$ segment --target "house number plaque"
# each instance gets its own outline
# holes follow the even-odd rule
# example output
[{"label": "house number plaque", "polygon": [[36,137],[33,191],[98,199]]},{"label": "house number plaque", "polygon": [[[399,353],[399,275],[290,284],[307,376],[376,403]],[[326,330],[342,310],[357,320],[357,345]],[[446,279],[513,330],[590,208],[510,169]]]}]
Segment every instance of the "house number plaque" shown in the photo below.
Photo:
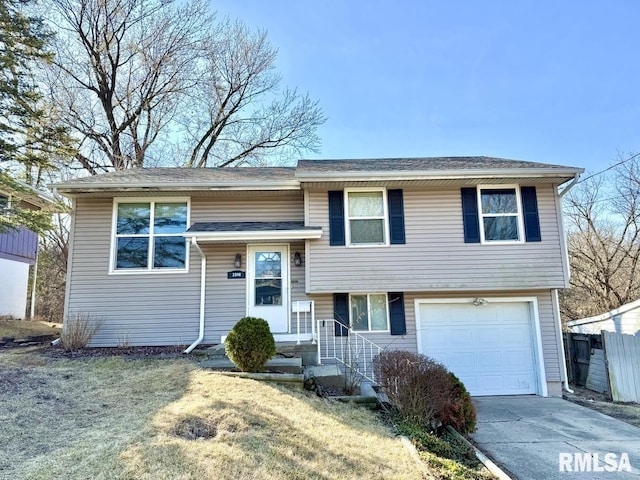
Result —
[{"label": "house number plaque", "polygon": [[245,279],[247,274],[243,271],[236,270],[234,271],[229,271],[227,274],[227,278],[230,279]]}]

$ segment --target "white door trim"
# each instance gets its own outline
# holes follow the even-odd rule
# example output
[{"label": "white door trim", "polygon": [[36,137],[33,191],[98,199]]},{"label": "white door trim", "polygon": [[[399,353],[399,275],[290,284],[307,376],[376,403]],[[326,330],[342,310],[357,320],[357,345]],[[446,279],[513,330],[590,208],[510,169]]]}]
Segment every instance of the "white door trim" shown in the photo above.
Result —
[{"label": "white door trim", "polygon": [[[536,363],[537,391],[541,396],[548,397],[548,392],[544,362],[538,304],[538,298],[534,296],[530,297],[487,297],[478,295],[489,304],[494,303],[521,303],[525,302],[529,303],[530,313],[530,321],[532,321],[534,342],[533,349]],[[419,304],[434,304],[459,303],[457,304],[471,303],[479,297],[452,298],[415,299],[414,303],[416,327],[417,344],[418,352],[422,354],[422,340],[420,311]]]},{"label": "white door trim", "polygon": [[284,330],[275,332],[272,328],[272,333],[285,333],[289,331],[290,319],[290,244],[276,243],[260,243],[258,244],[247,244],[245,256],[247,268],[246,283],[246,315],[250,317],[253,306],[255,293],[253,290],[253,285],[255,278],[255,262],[253,252],[260,249],[278,249],[283,251],[282,266],[282,304],[281,309],[286,320],[286,325]]}]

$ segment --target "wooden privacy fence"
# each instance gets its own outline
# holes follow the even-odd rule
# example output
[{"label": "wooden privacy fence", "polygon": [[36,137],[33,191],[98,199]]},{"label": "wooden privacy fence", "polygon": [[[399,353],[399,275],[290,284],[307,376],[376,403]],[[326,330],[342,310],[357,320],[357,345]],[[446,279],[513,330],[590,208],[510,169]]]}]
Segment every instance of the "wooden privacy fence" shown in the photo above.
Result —
[{"label": "wooden privacy fence", "polygon": [[640,403],[640,337],[603,331],[602,334],[605,358],[605,362],[607,366],[611,396],[614,401]]},{"label": "wooden privacy fence", "polygon": [[581,386],[586,384],[592,349],[602,349],[602,343],[600,334],[587,334],[568,332],[564,332],[565,360],[566,358],[569,382]]}]

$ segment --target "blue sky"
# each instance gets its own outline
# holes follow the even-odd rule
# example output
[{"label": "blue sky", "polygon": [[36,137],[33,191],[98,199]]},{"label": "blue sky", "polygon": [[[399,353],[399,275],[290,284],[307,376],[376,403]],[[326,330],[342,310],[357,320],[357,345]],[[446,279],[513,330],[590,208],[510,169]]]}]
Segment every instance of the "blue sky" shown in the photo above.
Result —
[{"label": "blue sky", "polygon": [[640,18],[640,2],[633,0],[579,0],[385,1],[216,0],[213,4],[219,15],[242,19],[248,26],[267,29],[270,41],[279,49],[278,68],[283,77],[283,86],[296,87],[319,101],[328,119],[319,131],[323,143],[321,153],[307,158],[354,158],[483,155],[579,166],[593,172],[607,167],[621,155],[640,150],[640,36],[637,25]]}]

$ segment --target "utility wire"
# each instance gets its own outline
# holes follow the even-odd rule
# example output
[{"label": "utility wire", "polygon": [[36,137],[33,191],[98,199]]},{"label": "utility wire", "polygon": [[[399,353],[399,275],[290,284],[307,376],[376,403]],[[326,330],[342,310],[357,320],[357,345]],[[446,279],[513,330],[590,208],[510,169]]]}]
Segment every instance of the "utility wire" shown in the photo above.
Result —
[{"label": "utility wire", "polygon": [[640,156],[640,153],[637,153],[628,158],[621,161],[612,165],[607,168],[600,171],[592,174],[586,177],[582,178],[577,182],[576,181],[576,185],[585,181],[595,176],[599,175],[616,167],[634,159]]}]

